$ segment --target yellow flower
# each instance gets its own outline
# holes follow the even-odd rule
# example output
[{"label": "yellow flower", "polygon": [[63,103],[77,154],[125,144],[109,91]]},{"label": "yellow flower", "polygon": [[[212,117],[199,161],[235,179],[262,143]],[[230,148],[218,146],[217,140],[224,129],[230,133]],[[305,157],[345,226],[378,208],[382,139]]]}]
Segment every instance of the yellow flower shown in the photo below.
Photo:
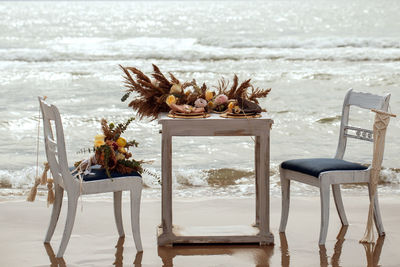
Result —
[{"label": "yellow flower", "polygon": [[175,104],[176,103],[176,99],[174,95],[169,95],[166,100],[167,105],[170,106],[171,104]]},{"label": "yellow flower", "polygon": [[122,138],[124,137],[119,137],[116,142],[119,147],[125,147],[127,143],[126,139]]},{"label": "yellow flower", "polygon": [[208,105],[209,108],[213,108],[214,104],[212,101],[209,101],[207,105]]},{"label": "yellow flower", "polygon": [[122,153],[126,153],[126,149],[124,147],[120,147],[119,146],[118,151]]},{"label": "yellow flower", "polygon": [[228,110],[232,111],[232,109],[233,109],[235,105],[234,102],[230,102],[228,105]]},{"label": "yellow flower", "polygon": [[207,101],[209,101],[214,97],[214,93],[211,91],[207,90],[205,94],[205,97]]},{"label": "yellow flower", "polygon": [[233,110],[233,112],[237,114],[241,113],[242,110],[238,107],[240,106],[235,106]]},{"label": "yellow flower", "polygon": [[95,140],[94,145],[96,148],[101,146],[105,144],[104,140]]},{"label": "yellow flower", "polygon": [[104,141],[105,137],[105,135],[101,134],[99,134],[94,137],[95,139],[95,141],[100,140]]},{"label": "yellow flower", "polygon": [[99,134],[95,136],[94,145],[95,147],[99,147],[105,144],[105,140],[104,142],[105,136],[103,134]]}]

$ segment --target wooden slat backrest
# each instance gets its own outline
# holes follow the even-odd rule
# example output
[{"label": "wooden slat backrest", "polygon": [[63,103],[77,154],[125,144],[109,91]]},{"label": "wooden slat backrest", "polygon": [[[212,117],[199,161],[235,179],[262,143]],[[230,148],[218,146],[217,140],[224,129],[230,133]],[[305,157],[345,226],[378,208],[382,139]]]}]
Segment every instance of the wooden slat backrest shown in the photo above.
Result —
[{"label": "wooden slat backrest", "polygon": [[339,140],[335,158],[342,159],[344,155],[346,147],[347,142],[347,138],[353,138],[361,140],[373,142],[373,134],[372,130],[352,126],[348,125],[349,120],[350,106],[356,106],[363,109],[375,109],[380,110],[387,111],[389,106],[390,94],[386,94],[383,96],[376,95],[368,93],[356,92],[351,89],[349,89],[345,97],[343,105],[339,138]]},{"label": "wooden slat backrest", "polygon": [[67,187],[72,184],[72,180],[73,178],[69,171],[67,158],[65,146],[64,134],[62,124],[61,117],[58,110],[56,106],[47,104],[43,98],[39,97],[39,102],[43,117],[44,135],[46,155],[48,160],[51,172],[54,178],[55,183],[58,184],[63,185]]}]

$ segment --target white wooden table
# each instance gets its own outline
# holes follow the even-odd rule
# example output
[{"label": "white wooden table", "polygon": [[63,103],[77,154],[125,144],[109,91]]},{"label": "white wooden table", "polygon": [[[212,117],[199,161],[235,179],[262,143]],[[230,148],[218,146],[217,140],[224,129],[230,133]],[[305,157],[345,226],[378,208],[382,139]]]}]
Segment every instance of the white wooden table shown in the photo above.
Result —
[{"label": "white wooden table", "polygon": [[[190,119],[169,118],[166,114],[161,114],[158,120],[162,127],[162,220],[158,233],[158,246],[166,246],[175,244],[194,243],[259,243],[260,245],[273,244],[274,239],[270,229],[269,185],[270,139],[270,129],[274,121],[264,113],[261,118],[251,119],[230,119],[222,118],[217,114],[212,114],[210,118]],[[255,136],[255,159],[256,213],[255,224],[251,226],[193,227],[181,228],[172,224],[172,136]]]}]

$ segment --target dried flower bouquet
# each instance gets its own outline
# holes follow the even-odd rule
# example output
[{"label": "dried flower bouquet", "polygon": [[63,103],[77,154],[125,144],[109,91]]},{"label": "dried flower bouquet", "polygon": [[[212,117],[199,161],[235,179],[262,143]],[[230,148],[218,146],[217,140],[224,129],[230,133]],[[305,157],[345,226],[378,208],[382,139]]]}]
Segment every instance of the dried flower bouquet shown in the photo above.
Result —
[{"label": "dried flower bouquet", "polygon": [[135,97],[129,104],[137,113],[139,118],[148,117],[156,119],[159,113],[171,111],[184,114],[191,113],[201,113],[214,111],[218,112],[241,113],[259,113],[263,111],[258,104],[258,98],[266,97],[272,89],[266,89],[254,88],[249,79],[239,84],[238,75],[234,75],[232,86],[223,78],[219,81],[216,87],[216,92],[209,90],[204,82],[200,88],[194,79],[190,82],[182,82],[175,77],[172,73],[169,73],[169,79],[163,74],[157,66],[153,64],[153,72],[150,78],[138,69],[133,67],[126,67],[120,66],[124,73],[124,84],[127,90],[121,101],[126,101],[133,92]]}]

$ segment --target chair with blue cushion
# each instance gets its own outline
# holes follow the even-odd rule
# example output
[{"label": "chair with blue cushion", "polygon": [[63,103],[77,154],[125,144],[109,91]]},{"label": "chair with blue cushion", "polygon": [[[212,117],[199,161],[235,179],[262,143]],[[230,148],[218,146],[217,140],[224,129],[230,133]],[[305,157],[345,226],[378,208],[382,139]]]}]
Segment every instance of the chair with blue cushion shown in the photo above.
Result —
[{"label": "chair with blue cushion", "polygon": [[113,192],[114,196],[114,213],[117,229],[120,237],[124,237],[121,208],[122,191],[126,190],[130,191],[131,203],[131,224],[136,248],[138,252],[143,250],[141,241],[140,230],[140,206],[142,187],[142,180],[140,175],[135,172],[129,174],[119,175],[115,173],[111,173],[112,178],[108,178],[104,170],[97,168],[92,168],[92,173],[87,175],[83,176],[82,182],[72,175],[68,166],[63,129],[60,115],[56,106],[47,104],[43,98],[39,97],[40,106],[43,116],[45,146],[47,158],[54,181],[55,187],[55,200],[53,206],[50,222],[44,242],[49,243],[53,235],[59,216],[63,199],[64,189],[67,193],[68,199],[68,209],[65,227],[60,246],[56,256],[59,258],[63,257],[65,251],[70,238],[75,219],[79,195],[93,194],[109,192]]},{"label": "chair with blue cushion", "polygon": [[[330,185],[332,186],[332,192],[336,206],[342,225],[348,225],[348,223],[343,204],[340,189],[340,184],[357,183],[367,183],[370,191],[370,178],[371,168],[360,164],[347,161],[343,159],[346,147],[347,139],[352,138],[373,142],[373,131],[348,125],[350,108],[352,106],[356,106],[363,109],[374,109],[387,111],[389,106],[390,94],[380,96],[367,93],[357,92],[350,89],[345,96],[342,113],[338,147],[334,158],[317,158],[297,159],[285,161],[280,165],[280,174],[282,193],[282,211],[279,232],[285,232],[288,218],[290,197],[290,181],[293,180],[315,186],[320,188],[321,210],[321,222],[319,242],[320,245],[325,244],[328,229],[329,215]],[[380,236],[385,235],[382,223],[379,207],[377,193],[374,199],[375,217],[375,224]]]}]

